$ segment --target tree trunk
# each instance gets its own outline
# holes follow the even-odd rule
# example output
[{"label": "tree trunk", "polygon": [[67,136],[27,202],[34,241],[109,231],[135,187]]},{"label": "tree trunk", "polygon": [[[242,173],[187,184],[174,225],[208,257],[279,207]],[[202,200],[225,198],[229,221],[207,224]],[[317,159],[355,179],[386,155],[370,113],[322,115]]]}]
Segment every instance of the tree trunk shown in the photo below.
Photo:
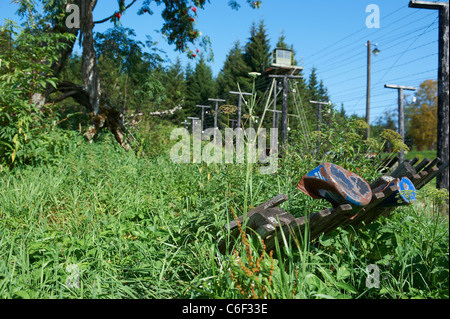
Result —
[{"label": "tree trunk", "polygon": [[97,0],[86,0],[82,2],[81,12],[82,26],[81,24],[83,54],[82,55],[82,73],[85,89],[88,93],[90,102],[94,115],[97,115],[99,112],[101,91],[99,75],[96,59],[96,54],[94,46],[94,39],[93,30],[94,26],[93,15],[93,11],[97,3]]},{"label": "tree trunk", "polygon": [[[82,71],[83,87],[67,82],[61,82],[56,89],[49,85],[43,94],[35,94],[32,101],[38,105],[43,105],[47,102],[59,102],[71,96],[78,103],[84,106],[88,112],[92,115],[92,125],[84,135],[90,143],[93,141],[101,130],[106,126],[110,129],[118,143],[127,150],[132,149],[125,136],[126,128],[123,122],[123,118],[122,113],[119,108],[112,105],[104,95],[102,97],[100,81],[96,58],[96,54],[94,44],[94,29],[93,12],[98,0],[74,0],[73,2],[79,6],[80,10],[80,29],[69,29],[65,24],[55,26],[53,32],[71,33],[80,37],[80,42],[83,48],[82,57]],[[68,44],[67,48],[61,51],[61,56],[52,66],[53,72],[55,77],[59,77],[65,65],[65,63],[72,52],[76,40]],[[58,91],[63,95],[50,100],[50,95]]]}]

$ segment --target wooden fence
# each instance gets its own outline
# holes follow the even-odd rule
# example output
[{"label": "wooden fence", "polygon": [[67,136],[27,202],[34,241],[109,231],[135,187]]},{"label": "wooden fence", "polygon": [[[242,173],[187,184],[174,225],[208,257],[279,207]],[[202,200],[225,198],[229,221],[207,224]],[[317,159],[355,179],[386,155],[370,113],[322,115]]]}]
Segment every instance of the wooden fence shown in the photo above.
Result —
[{"label": "wooden fence", "polygon": [[357,229],[373,222],[381,216],[389,216],[397,204],[391,204],[393,198],[397,199],[399,194],[399,184],[392,181],[404,180],[412,183],[415,189],[419,190],[428,183],[448,166],[449,162],[441,163],[439,158],[432,160],[426,158],[419,163],[417,158],[410,161],[406,160],[399,165],[398,158],[384,161],[380,172],[386,173],[391,169],[391,174],[385,174],[369,185],[372,192],[370,202],[364,206],[355,205],[350,203],[345,203],[302,217],[296,218],[278,206],[289,199],[286,194],[280,194],[248,212],[245,221],[243,215],[226,226],[227,232],[230,236],[219,243],[219,249],[223,254],[231,250],[235,239],[239,237],[240,232],[239,228],[243,225],[248,233],[255,232],[263,239],[267,251],[274,250],[277,241],[280,247],[284,246],[283,236],[289,240],[296,240],[300,242],[307,228],[310,242],[323,234],[327,234],[339,227],[352,227]]}]

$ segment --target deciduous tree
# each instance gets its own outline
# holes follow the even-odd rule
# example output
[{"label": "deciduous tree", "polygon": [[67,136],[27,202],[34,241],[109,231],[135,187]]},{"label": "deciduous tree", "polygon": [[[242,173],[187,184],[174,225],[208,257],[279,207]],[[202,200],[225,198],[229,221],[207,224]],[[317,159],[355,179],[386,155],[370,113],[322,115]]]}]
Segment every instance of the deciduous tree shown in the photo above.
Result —
[{"label": "deciduous tree", "polygon": [[[94,41],[94,28],[98,23],[113,22],[117,24],[123,14],[131,13],[131,8],[136,8],[139,15],[147,14],[153,15],[152,5],[159,5],[164,7],[162,11],[163,24],[161,30],[168,43],[175,45],[175,50],[185,53],[194,58],[195,53],[188,48],[193,45],[203,47],[208,47],[208,38],[201,35],[200,30],[196,29],[195,24],[198,9],[204,8],[206,0],[180,0],[176,1],[170,0],[118,0],[116,8],[111,7],[111,12],[103,19],[94,22],[93,12],[97,4],[97,0],[73,0],[72,3],[78,6],[80,15],[80,28],[71,28],[65,23],[67,15],[66,10],[67,0],[40,0],[44,14],[40,16],[33,1],[25,0],[16,0],[19,5],[18,14],[28,17],[28,21],[39,19],[44,22],[51,23],[51,32],[70,33],[77,36],[82,46],[82,71],[83,85],[66,82],[61,82],[56,89],[63,95],[53,100],[60,100],[71,96],[79,103],[87,108],[93,115],[93,125],[86,135],[89,140],[93,139],[103,127],[108,127],[113,133],[117,141],[127,149],[131,148],[125,138],[125,128],[121,120],[121,111],[111,103],[106,95],[102,93]],[[75,41],[68,41],[70,45],[66,48],[61,50],[59,59],[53,63],[52,68],[57,78],[62,69],[66,60],[71,54]],[[42,97],[42,102],[47,102],[56,90],[47,85],[47,91]],[[247,0],[251,7],[258,8],[262,2]],[[232,8],[236,9],[240,6],[237,1],[232,0],[228,2]]]},{"label": "deciduous tree", "polygon": [[408,127],[409,134],[412,138],[414,143],[419,149],[425,147],[428,149],[433,149],[437,141],[437,80],[427,80],[421,83],[419,88],[415,94],[415,101],[406,105],[407,112],[407,116],[409,120]]}]

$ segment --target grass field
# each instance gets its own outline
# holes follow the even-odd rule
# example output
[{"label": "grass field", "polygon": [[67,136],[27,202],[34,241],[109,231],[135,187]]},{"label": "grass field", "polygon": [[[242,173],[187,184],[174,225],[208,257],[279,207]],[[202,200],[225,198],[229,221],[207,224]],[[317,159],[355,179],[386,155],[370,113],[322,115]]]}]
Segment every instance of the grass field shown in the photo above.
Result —
[{"label": "grass field", "polygon": [[[173,164],[166,153],[149,157],[139,157],[118,148],[108,135],[102,143],[87,144],[81,141],[57,164],[23,168],[1,175],[0,186],[0,298],[7,298],[243,298],[449,298],[449,219],[438,212],[440,194],[428,187],[421,191],[419,203],[409,207],[398,208],[393,216],[381,219],[361,230],[341,229],[312,243],[280,249],[269,255],[258,251],[259,241],[254,238],[239,243],[234,254],[221,255],[217,247],[218,241],[225,237],[224,226],[233,218],[232,209],[239,215],[244,211],[246,202],[250,208],[282,192],[291,199],[282,205],[284,209],[296,215],[308,214],[327,206],[319,201],[305,198],[294,186],[302,176],[294,172],[291,178],[282,172],[270,175],[259,175],[255,169],[246,184],[246,165]],[[367,285],[369,265],[375,265],[379,271],[379,288]]]}]

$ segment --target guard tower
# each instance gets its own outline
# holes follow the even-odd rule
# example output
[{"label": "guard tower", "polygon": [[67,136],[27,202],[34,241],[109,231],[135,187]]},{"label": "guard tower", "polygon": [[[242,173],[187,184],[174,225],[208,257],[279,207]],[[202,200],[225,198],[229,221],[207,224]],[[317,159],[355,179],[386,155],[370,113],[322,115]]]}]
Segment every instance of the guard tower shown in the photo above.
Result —
[{"label": "guard tower", "polygon": [[272,53],[270,59],[270,66],[266,69],[265,73],[276,75],[295,75],[299,73],[304,67],[297,66],[292,64],[293,56],[293,51],[289,49],[279,48],[275,48]]}]

